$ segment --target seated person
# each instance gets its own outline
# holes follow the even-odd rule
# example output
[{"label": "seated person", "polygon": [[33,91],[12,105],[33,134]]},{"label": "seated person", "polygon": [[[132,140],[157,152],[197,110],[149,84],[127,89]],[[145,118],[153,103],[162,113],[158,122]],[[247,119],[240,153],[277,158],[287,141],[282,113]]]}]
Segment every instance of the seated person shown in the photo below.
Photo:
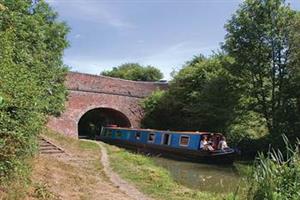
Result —
[{"label": "seated person", "polygon": [[226,143],[226,138],[223,136],[222,135],[220,142],[219,140],[218,149],[224,150],[222,149],[224,149],[228,148],[227,141]]},{"label": "seated person", "polygon": [[215,134],[214,133],[210,139],[210,143],[211,145],[214,149],[218,149],[219,140],[220,140],[219,136]]},{"label": "seated person", "polygon": [[206,150],[213,151],[214,149],[208,142],[207,136],[203,136],[201,139],[200,144],[200,149]]}]

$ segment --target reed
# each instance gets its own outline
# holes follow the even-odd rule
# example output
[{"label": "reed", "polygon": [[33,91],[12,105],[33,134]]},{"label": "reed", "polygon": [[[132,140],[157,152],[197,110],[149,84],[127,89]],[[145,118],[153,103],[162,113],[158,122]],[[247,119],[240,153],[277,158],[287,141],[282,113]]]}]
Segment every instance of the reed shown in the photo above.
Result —
[{"label": "reed", "polygon": [[260,153],[255,163],[254,168],[252,175],[250,179],[251,184],[246,195],[249,200],[300,200],[300,164],[299,147],[300,143],[298,140],[295,146],[291,145],[291,144],[286,136],[282,136],[285,144],[285,148],[283,151],[272,149],[269,150],[267,154]]}]

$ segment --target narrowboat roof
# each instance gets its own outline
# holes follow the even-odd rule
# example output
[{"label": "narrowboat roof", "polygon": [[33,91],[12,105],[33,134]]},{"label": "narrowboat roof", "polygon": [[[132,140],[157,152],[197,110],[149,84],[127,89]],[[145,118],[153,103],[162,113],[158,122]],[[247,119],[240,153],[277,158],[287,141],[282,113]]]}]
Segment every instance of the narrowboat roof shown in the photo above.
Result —
[{"label": "narrowboat roof", "polygon": [[110,126],[104,128],[114,129],[125,130],[147,131],[158,132],[167,132],[181,134],[194,134],[198,135],[213,134],[218,134],[222,135],[221,133],[217,133],[202,131],[176,131],[164,130],[148,129],[131,128],[119,127],[108,127]]}]

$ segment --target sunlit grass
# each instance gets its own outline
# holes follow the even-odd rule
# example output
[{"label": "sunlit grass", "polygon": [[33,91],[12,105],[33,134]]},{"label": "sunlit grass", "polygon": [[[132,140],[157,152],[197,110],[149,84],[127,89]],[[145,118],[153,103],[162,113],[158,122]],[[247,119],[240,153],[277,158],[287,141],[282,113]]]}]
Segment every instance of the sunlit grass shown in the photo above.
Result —
[{"label": "sunlit grass", "polygon": [[83,149],[81,150],[92,151],[99,150],[99,146],[95,143],[91,141],[85,140],[80,140],[76,138],[68,137],[64,136],[63,134],[57,133],[53,131],[45,129],[42,133],[42,136],[44,136],[49,139],[56,142],[54,143],[62,147],[66,147],[69,149],[74,150]]},{"label": "sunlit grass", "polygon": [[149,157],[143,155],[132,153],[120,148],[114,146],[108,145],[104,145],[108,149],[111,165],[114,171],[118,173],[121,177],[135,185],[139,190],[152,197],[158,199],[176,200],[183,199],[187,200],[198,199],[211,199],[209,200],[226,199],[227,194],[222,194],[212,193],[196,190],[191,189],[179,184],[175,182],[170,173],[167,169],[157,166],[153,160]]}]

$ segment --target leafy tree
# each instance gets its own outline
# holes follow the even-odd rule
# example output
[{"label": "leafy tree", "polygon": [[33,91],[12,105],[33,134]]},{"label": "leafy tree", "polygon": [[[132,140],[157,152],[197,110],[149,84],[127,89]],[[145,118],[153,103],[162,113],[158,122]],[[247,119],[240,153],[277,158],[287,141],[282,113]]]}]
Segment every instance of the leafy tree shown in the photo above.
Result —
[{"label": "leafy tree", "polygon": [[234,117],[234,109],[238,99],[233,88],[234,84],[231,78],[224,68],[224,65],[230,65],[232,61],[229,57],[224,56],[220,54],[207,59],[201,57],[201,59],[194,59],[186,64],[183,69],[178,72],[174,79],[170,84],[169,91],[162,95],[161,93],[155,94],[144,101],[144,107],[146,111],[146,115],[144,121],[144,125],[154,126],[150,128],[157,128],[183,130],[196,130],[219,131],[224,131],[229,123]]},{"label": "leafy tree", "polygon": [[295,21],[297,21],[296,14],[283,0],[246,0],[232,17],[226,25],[227,33],[223,48],[229,55],[235,59],[236,65],[229,65],[227,68],[236,79],[238,83],[236,86],[242,91],[244,91],[243,101],[247,103],[247,109],[257,112],[263,116],[265,120],[270,133],[274,134],[279,133],[295,132],[297,115],[296,110],[296,98],[292,89],[291,81],[296,76],[291,70],[300,66],[292,62],[292,55],[294,55],[293,40],[291,36],[295,36],[295,32],[299,33],[299,29],[295,29]]},{"label": "leafy tree", "polygon": [[67,69],[63,64],[62,59],[63,51],[68,45],[66,38],[69,29],[65,24],[57,21],[57,14],[43,1],[36,1],[33,4],[31,0],[0,0],[0,95],[1,99],[0,106],[0,183],[10,175],[20,171],[19,167],[24,165],[23,159],[35,152],[36,146],[36,137],[46,121],[46,115],[57,115],[62,111],[66,97],[67,91],[64,86],[64,82]]},{"label": "leafy tree", "polygon": [[[291,73],[295,76],[291,77],[291,86],[289,87],[290,91],[289,91],[297,100],[296,99],[297,103],[296,115],[297,115],[294,120],[296,120],[295,124],[297,124],[295,132],[300,133],[300,82],[300,14],[298,11],[296,20],[294,20],[294,23],[292,27],[292,34],[290,35],[291,47],[291,57],[290,55],[291,60],[290,64],[291,68]],[[300,137],[300,135],[297,136]]]},{"label": "leafy tree", "polygon": [[[144,118],[142,120],[142,126],[146,128],[156,128],[165,129],[166,127],[161,124],[158,124],[160,120],[159,121],[157,117],[162,117],[161,115],[164,113],[169,113],[165,111],[162,111],[163,103],[164,103],[163,98],[165,95],[165,91],[159,90],[156,91],[154,91],[150,96],[143,100],[141,104],[145,112]],[[164,119],[166,118],[162,118],[160,119]]]},{"label": "leafy tree", "polygon": [[163,78],[163,74],[160,71],[160,70],[152,66],[148,66],[144,67],[137,63],[126,63],[114,68],[110,71],[105,71],[101,72],[101,75],[107,76],[120,78],[129,80],[142,81],[157,81]]}]

